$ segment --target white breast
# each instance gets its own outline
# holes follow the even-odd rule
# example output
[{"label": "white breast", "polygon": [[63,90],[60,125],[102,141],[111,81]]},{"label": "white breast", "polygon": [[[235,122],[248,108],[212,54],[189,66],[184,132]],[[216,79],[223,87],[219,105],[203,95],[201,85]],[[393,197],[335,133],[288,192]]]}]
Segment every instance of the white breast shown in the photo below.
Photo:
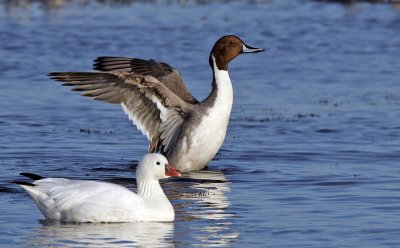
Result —
[{"label": "white breast", "polygon": [[190,141],[190,150],[188,153],[189,159],[186,161],[192,161],[190,165],[186,165],[193,169],[200,169],[214,157],[223,143],[226,133],[228,124],[233,102],[233,91],[231,81],[229,77],[228,71],[215,69],[215,78],[218,89],[216,98],[213,106],[207,110],[206,114],[202,119],[196,128],[194,133]]}]

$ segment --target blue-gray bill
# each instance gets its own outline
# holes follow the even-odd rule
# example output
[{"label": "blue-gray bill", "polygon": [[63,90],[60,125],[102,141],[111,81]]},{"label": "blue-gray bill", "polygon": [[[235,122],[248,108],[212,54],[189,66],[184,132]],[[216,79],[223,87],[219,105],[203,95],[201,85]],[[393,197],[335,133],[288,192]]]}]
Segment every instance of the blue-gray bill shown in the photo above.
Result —
[{"label": "blue-gray bill", "polygon": [[243,43],[242,53],[256,53],[265,51],[265,50],[261,48],[257,48],[251,47]]}]

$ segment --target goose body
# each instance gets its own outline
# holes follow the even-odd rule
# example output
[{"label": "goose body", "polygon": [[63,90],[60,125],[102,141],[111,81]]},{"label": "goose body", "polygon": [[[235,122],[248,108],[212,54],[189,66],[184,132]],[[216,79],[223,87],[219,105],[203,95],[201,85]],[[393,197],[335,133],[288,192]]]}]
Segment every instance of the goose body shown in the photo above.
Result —
[{"label": "goose body", "polygon": [[178,71],[169,65],[151,60],[144,60],[135,58],[115,57],[100,57],[95,60],[94,68],[101,72],[55,72],[48,74],[52,79],[63,82],[65,86],[74,86],[73,90],[86,92],[82,95],[106,102],[120,104],[124,111],[137,127],[149,140],[149,153],[158,151],[165,155],[176,168],[183,172],[202,169],[211,161],[222,145],[225,137],[233,102],[233,90],[228,71],[228,63],[240,54],[261,52],[265,50],[246,45],[238,36],[228,35],[220,38],[215,44],[210,52],[209,63],[213,73],[212,90],[210,94],[206,99],[199,101],[191,95]]},{"label": "goose body", "polygon": [[[16,182],[23,188],[24,188],[33,199],[40,210],[47,219],[72,222],[121,222],[144,221],[173,221],[175,216],[174,210],[172,205],[164,193],[159,183],[159,179],[167,178],[173,176],[180,176],[179,172],[169,165],[167,160],[162,154],[147,154],[139,164],[137,171],[137,178],[138,190],[137,194],[122,186],[106,182],[78,180],[71,180],[63,178],[43,178],[30,183]],[[31,175],[26,173],[24,175]]]}]

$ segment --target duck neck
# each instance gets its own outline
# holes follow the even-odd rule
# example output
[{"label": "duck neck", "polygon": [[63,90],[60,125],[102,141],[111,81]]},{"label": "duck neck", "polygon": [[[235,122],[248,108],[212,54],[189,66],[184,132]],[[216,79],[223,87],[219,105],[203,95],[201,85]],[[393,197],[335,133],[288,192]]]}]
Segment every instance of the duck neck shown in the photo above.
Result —
[{"label": "duck neck", "polygon": [[138,195],[143,198],[147,198],[158,197],[162,196],[166,197],[160,185],[158,180],[138,180]]},{"label": "duck neck", "polygon": [[226,66],[226,69],[219,69],[217,65],[216,61],[213,55],[211,55],[210,58],[212,67],[213,77],[212,86],[212,90],[210,94],[204,101],[213,103],[216,101],[222,101],[222,102],[225,106],[229,107],[229,113],[233,102],[233,89],[232,85],[227,68]]}]

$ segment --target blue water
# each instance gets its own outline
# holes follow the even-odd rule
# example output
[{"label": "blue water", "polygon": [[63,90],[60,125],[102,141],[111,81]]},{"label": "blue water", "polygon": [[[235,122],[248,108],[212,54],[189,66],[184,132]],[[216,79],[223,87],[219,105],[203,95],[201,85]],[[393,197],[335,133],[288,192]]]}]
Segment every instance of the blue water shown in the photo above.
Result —
[{"label": "blue water", "polygon": [[[4,1],[0,2],[0,245],[4,247],[186,247],[190,246],[239,247],[400,247],[400,89],[399,80],[400,58],[400,11],[396,5],[363,3],[348,5],[315,1],[76,1]],[[26,171],[49,176],[108,181],[135,189],[135,170],[138,159],[146,152],[147,142],[126,117],[119,106],[98,102],[80,96],[46,77],[50,71],[90,71],[93,58],[104,55],[151,58],[171,64],[181,72],[189,88],[198,99],[206,97],[211,87],[211,73],[208,64],[209,51],[216,39],[230,33],[240,35],[248,45],[267,49],[266,53],[241,56],[230,64],[230,73],[234,86],[234,106],[226,140],[221,150],[206,170],[187,174],[181,179],[167,180],[162,183],[176,210],[177,216],[175,223],[75,224],[53,223],[45,220],[27,194],[10,181],[22,179],[18,174]]]}]

